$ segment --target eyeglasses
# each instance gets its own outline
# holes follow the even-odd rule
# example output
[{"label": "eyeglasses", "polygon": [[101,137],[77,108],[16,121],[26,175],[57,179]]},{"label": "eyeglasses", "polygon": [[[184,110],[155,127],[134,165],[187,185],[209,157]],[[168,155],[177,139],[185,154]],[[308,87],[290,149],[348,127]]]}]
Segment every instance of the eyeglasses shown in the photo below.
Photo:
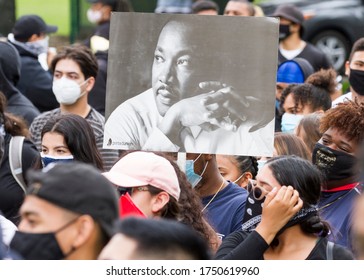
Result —
[{"label": "eyeglasses", "polygon": [[127,193],[129,193],[129,195],[133,195],[131,194],[136,190],[140,192],[145,191],[149,191],[149,187],[147,186],[131,187],[125,187],[117,186],[117,190],[120,196],[125,195]]},{"label": "eyeglasses", "polygon": [[250,194],[252,191],[253,197],[257,200],[261,200],[270,192],[263,187],[258,185],[258,184],[256,180],[249,179],[249,182],[247,186],[247,190]]}]

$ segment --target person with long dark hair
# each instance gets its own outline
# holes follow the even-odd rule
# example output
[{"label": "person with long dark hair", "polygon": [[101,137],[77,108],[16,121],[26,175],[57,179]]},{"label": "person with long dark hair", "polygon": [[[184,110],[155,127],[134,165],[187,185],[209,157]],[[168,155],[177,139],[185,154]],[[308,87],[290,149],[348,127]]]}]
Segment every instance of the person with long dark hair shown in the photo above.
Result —
[{"label": "person with long dark hair", "polygon": [[0,157],[0,212],[2,212],[5,217],[16,225],[18,224],[20,220],[19,209],[24,199],[25,191],[13,175],[10,166],[11,159],[9,153],[9,148],[11,139],[16,136],[24,136],[25,138],[21,150],[21,156],[22,176],[26,184],[26,179],[24,175],[29,169],[38,165],[40,161],[40,155],[34,144],[29,139],[29,133],[25,120],[6,111],[6,97],[0,90],[0,134],[3,138],[3,154],[2,161]]},{"label": "person with long dark hair", "polygon": [[295,156],[283,156],[270,159],[259,172],[256,181],[251,183],[251,191],[248,197],[242,230],[232,233],[224,239],[215,257],[217,259],[241,259],[260,260],[264,259],[279,260],[296,260],[353,259],[351,252],[342,246],[328,242],[327,236],[330,230],[329,225],[319,217],[317,206],[320,197],[321,183],[321,173],[311,162]]},{"label": "person with long dark hair", "polygon": [[91,127],[85,119],[75,114],[65,114],[49,119],[42,129],[41,136],[42,141],[41,143],[42,151],[41,153],[43,166],[47,165],[51,162],[60,161],[75,160],[93,165],[100,170],[103,171],[103,164],[100,152],[97,148],[95,137]]}]

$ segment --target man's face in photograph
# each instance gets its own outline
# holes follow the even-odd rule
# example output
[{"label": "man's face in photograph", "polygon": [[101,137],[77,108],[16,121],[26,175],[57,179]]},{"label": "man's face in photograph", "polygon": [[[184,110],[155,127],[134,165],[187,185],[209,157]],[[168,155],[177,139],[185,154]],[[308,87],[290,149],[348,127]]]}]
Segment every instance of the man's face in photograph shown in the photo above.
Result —
[{"label": "man's face in photograph", "polygon": [[202,78],[201,76],[204,72],[201,57],[197,52],[205,50],[196,50],[197,40],[192,36],[193,28],[191,24],[173,22],[169,22],[163,29],[160,34],[155,51],[152,72],[152,81],[153,91],[155,95],[158,110],[163,117],[170,107],[179,101],[197,94],[198,85]]}]

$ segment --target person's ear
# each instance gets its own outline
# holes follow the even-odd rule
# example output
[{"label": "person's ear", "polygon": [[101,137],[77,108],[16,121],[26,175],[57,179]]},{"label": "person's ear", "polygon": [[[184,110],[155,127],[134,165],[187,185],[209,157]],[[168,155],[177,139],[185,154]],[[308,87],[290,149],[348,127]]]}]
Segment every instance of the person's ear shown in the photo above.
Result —
[{"label": "person's ear", "polygon": [[247,184],[248,186],[249,180],[253,178],[253,176],[251,172],[246,172],[242,178],[240,184],[241,187],[246,188]]},{"label": "person's ear", "polygon": [[350,62],[348,61],[346,61],[345,66],[345,75],[348,76],[350,75]]},{"label": "person's ear", "polygon": [[211,154],[203,154],[203,155],[205,162],[210,161],[213,157],[215,155]]},{"label": "person's ear", "polygon": [[95,82],[95,78],[94,77],[90,77],[87,79],[86,86],[85,90],[88,92],[90,92],[94,86]]},{"label": "person's ear", "polygon": [[76,222],[76,227],[77,233],[72,244],[73,248],[78,248],[80,247],[89,240],[93,233],[96,227],[96,223],[91,216],[87,215],[81,215]]},{"label": "person's ear", "polygon": [[167,192],[163,191],[159,193],[158,194],[153,196],[152,201],[152,205],[151,209],[153,213],[157,213],[169,202],[170,198],[169,194]]}]

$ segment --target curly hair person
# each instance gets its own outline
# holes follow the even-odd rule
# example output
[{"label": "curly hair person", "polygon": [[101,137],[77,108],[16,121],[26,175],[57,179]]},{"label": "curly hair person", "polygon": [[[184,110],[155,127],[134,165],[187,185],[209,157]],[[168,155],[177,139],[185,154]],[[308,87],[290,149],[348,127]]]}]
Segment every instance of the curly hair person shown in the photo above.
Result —
[{"label": "curly hair person", "polygon": [[364,138],[364,103],[359,103],[356,101],[346,101],[348,102],[338,104],[337,106],[327,111],[321,119],[320,124],[320,130],[322,133],[326,132],[329,128],[336,128],[351,141],[353,141],[357,144],[361,143]]}]

